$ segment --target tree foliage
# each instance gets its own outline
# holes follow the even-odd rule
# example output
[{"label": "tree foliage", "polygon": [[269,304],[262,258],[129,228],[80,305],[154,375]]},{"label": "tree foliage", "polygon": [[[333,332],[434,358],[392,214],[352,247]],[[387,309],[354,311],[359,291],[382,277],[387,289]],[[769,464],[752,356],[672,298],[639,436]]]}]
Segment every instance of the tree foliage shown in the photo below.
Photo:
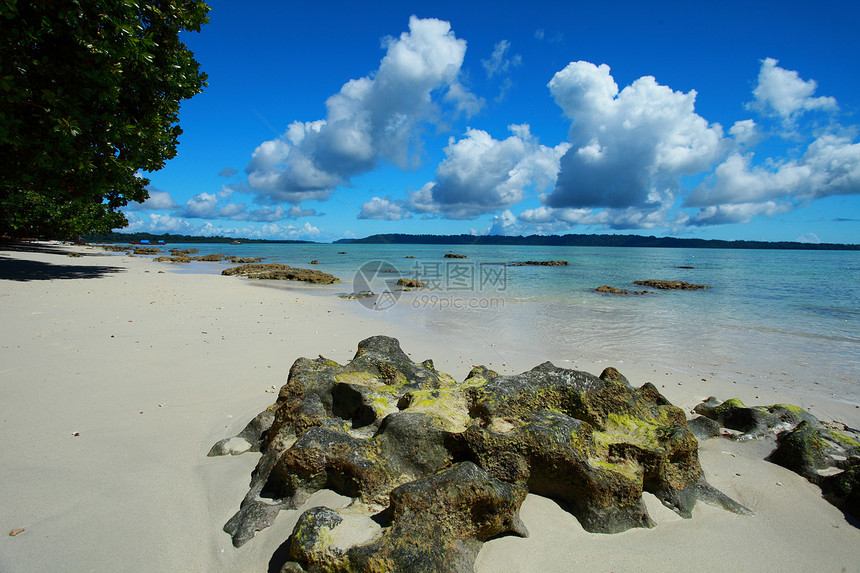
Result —
[{"label": "tree foliage", "polygon": [[147,180],[139,174],[161,169],[167,160],[175,156],[181,130],[177,122],[180,102],[202,91],[206,78],[190,50],[179,40],[181,31],[198,32],[207,19],[208,6],[200,0],[158,0],[146,2],[131,0],[0,0],[0,235],[73,238],[83,233],[106,232],[128,224],[119,208],[131,201],[145,201]]}]

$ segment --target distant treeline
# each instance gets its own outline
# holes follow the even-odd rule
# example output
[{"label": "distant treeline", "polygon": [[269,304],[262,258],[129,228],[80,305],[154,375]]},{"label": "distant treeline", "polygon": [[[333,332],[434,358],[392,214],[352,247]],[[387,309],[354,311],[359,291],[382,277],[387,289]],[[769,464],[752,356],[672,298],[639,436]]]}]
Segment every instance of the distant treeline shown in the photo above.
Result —
[{"label": "distant treeline", "polygon": [[230,243],[238,241],[244,243],[306,244],[313,243],[312,241],[292,240],[273,240],[238,238],[218,236],[196,236],[169,234],[156,235],[148,233],[123,233],[113,232],[108,234],[98,235],[83,235],[82,240],[88,243],[127,243],[138,242],[146,240],[153,244],[162,241],[166,243]]},{"label": "distant treeline", "polygon": [[706,248],[743,249],[835,250],[860,250],[860,245],[822,243],[818,244],[793,242],[737,241],[694,239],[632,235],[584,235],[578,234],[550,235],[508,236],[487,235],[479,236],[463,234],[456,235],[378,234],[359,239],[342,239],[335,242],[345,244],[433,244],[456,245],[513,245],[536,246],[578,246],[593,247],[597,246],[622,247]]}]

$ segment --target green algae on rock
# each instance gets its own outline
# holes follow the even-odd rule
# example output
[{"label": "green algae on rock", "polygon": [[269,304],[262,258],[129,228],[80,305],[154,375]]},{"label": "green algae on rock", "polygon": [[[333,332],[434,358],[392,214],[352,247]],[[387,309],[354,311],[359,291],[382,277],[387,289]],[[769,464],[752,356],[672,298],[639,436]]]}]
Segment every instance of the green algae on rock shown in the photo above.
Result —
[{"label": "green algae on rock", "polygon": [[[735,439],[763,438],[769,436],[776,436],[776,446],[767,459],[804,477],[809,481],[821,487],[824,497],[846,513],[860,518],[860,432],[837,423],[824,423],[802,408],[789,404],[747,407],[739,399],[731,399],[721,403],[714,397],[709,397],[706,401],[696,406],[694,411],[726,428],[742,432]],[[822,470],[831,471],[835,469],[844,471],[827,476]]]},{"label": "green algae on rock", "polygon": [[[697,441],[687,428],[684,412],[669,403],[651,383],[635,389],[621,373],[611,367],[598,376],[545,363],[520,374],[505,377],[484,367],[474,367],[462,384],[434,368],[432,361],[412,362],[394,338],[378,336],[362,340],[353,359],[344,366],[324,357],[296,360],[275,404],[255,418],[243,432],[212,447],[210,456],[257,448],[263,454],[252,476],[250,490],[225,528],[239,547],[272,523],[280,509],[297,509],[313,492],[326,488],[354,499],[350,507],[340,510],[314,508],[301,515],[286,546],[291,560],[283,571],[471,571],[482,542],[501,534],[527,535],[517,513],[528,491],[562,501],[587,531],[609,533],[654,525],[642,500],[643,492],[651,492],[681,516],[689,518],[697,499],[740,513],[750,512],[707,484],[698,460]],[[344,532],[354,523],[377,524],[360,539],[346,540]]]}]

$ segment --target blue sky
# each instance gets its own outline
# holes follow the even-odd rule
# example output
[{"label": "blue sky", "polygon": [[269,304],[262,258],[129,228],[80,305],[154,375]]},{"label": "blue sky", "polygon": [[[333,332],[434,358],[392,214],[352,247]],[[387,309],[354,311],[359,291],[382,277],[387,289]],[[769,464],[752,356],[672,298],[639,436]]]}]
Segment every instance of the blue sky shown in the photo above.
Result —
[{"label": "blue sky", "polygon": [[213,0],[209,25],[182,37],[209,77],[209,88],[181,106],[179,154],[158,172],[150,173],[150,200],[125,209],[131,223],[126,230],[325,241],[377,233],[512,234],[616,233],[730,239],[860,243],[860,74],[857,1],[785,2],[570,2],[552,1],[473,3],[460,1],[290,2],[264,1],[244,3]]}]

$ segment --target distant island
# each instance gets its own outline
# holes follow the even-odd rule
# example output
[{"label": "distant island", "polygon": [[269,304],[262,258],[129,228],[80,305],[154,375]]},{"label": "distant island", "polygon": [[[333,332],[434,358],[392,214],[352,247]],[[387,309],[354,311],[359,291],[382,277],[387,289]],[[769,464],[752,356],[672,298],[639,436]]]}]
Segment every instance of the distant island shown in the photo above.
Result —
[{"label": "distant island", "polygon": [[816,244],[795,242],[737,241],[694,239],[632,235],[587,235],[577,234],[555,235],[505,236],[497,235],[425,235],[403,234],[378,234],[363,238],[339,239],[335,244],[432,244],[455,245],[504,245],[549,246],[622,247],[704,248],[743,249],[835,250],[860,250],[860,245],[825,243]]},{"label": "distant island", "polygon": [[137,243],[146,241],[153,244],[162,243],[210,243],[221,244],[237,243],[296,244],[314,244],[314,241],[298,240],[280,240],[258,239],[239,238],[219,236],[198,236],[171,234],[156,235],[149,233],[127,233],[114,232],[106,234],[86,235],[81,237],[82,241],[88,243]]},{"label": "distant island", "polygon": [[[346,238],[334,241],[334,244],[426,244],[449,245],[505,245],[550,246],[618,247],[702,248],[721,249],[770,249],[793,250],[860,250],[860,245],[856,244],[749,241],[743,240],[735,241],[629,235],[589,235],[579,234],[514,236],[461,234],[457,235],[378,234],[362,238]],[[318,242],[302,240],[255,239],[214,236],[198,236],[167,234],[158,235],[147,233],[115,233],[83,236],[82,241],[90,243],[127,243],[147,241],[151,243],[207,243],[302,244],[315,244]]]}]

